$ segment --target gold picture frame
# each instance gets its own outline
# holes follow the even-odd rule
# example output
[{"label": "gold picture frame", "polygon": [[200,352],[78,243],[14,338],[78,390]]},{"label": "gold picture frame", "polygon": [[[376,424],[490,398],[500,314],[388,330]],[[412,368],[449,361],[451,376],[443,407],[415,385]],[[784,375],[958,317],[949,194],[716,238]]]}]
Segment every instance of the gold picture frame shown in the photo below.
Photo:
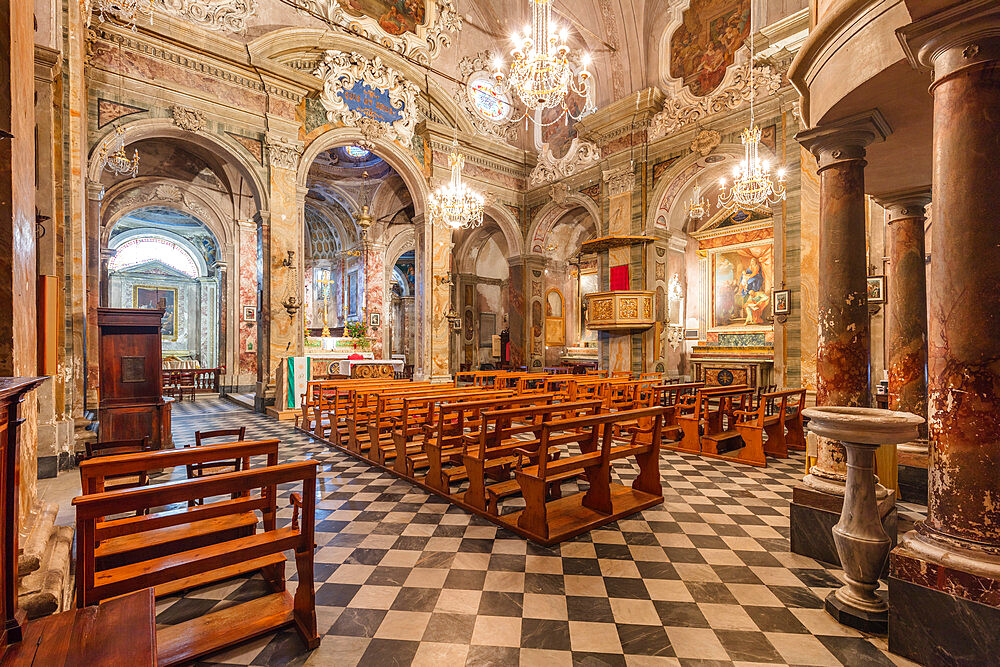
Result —
[{"label": "gold picture frame", "polygon": [[158,309],[161,298],[165,303],[165,312],[161,326],[161,336],[163,340],[177,341],[179,332],[177,320],[178,308],[178,289],[174,287],[168,287],[149,285],[134,285],[133,290],[133,307],[143,309]]}]

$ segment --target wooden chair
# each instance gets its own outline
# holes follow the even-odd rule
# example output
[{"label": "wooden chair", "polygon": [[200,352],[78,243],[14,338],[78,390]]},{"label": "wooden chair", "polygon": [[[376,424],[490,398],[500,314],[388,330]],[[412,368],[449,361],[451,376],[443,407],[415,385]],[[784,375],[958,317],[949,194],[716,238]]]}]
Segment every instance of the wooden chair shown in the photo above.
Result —
[{"label": "wooden chair", "polygon": [[[320,641],[316,624],[313,564],[317,462],[303,461],[139,488],[76,497],[78,552],[76,580],[76,606],[81,607],[152,586],[180,590],[212,580],[232,569],[246,569],[248,562],[260,566],[272,593],[157,630],[157,663],[162,666],[184,663],[292,624],[309,650],[317,647]],[[95,550],[103,536],[98,527],[104,516],[117,512],[136,511],[194,499],[246,493],[218,510],[217,516],[241,513],[250,509],[264,509],[263,531],[169,555],[154,555],[133,565],[102,571],[95,570]],[[278,485],[301,484],[301,491],[292,501],[297,510],[291,526],[277,528],[274,509]],[[294,597],[286,590],[284,574],[284,551],[294,551],[298,582]],[[203,512],[206,506],[178,515],[181,526],[193,512]]]},{"label": "wooden chair", "polygon": [[[86,460],[104,456],[114,456],[124,454],[141,453],[153,451],[148,435],[140,439],[99,442],[86,442]],[[148,482],[148,472],[144,470],[134,474],[113,475],[110,479],[115,481],[111,484],[106,486],[107,490],[117,490],[145,486]]]}]

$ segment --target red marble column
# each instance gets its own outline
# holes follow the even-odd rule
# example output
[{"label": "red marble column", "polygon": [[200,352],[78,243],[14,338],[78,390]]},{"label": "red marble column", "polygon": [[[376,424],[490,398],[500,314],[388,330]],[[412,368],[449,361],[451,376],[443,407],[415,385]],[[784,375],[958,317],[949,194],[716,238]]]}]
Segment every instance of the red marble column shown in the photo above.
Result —
[{"label": "red marble column", "polygon": [[[820,225],[818,294],[817,405],[868,407],[870,400],[869,374],[870,334],[866,281],[867,276],[864,169],[865,147],[874,141],[881,140],[889,133],[888,125],[876,110],[798,133],[797,140],[817,157],[820,182]],[[846,458],[842,444],[822,439],[818,447],[817,462],[804,481],[816,490],[842,495],[846,472]]]},{"label": "red marble column", "polygon": [[[881,203],[888,209],[888,246],[889,266],[887,278],[887,316],[889,409],[912,413],[927,419],[927,310],[924,230],[925,222],[925,207],[930,201],[929,189],[884,198]],[[927,430],[926,423],[919,427],[921,439],[926,438]]]},{"label": "red marble column", "polygon": [[99,341],[97,322],[97,310],[100,305],[101,291],[100,219],[102,198],[105,190],[101,183],[87,181],[87,207],[85,214],[87,236],[86,243],[86,267],[85,271],[87,292],[86,303],[86,408],[97,411],[99,400],[100,376]]},{"label": "red marble column", "polygon": [[895,628],[890,621],[890,649],[927,664],[989,664],[1000,654],[1000,635],[994,629],[1000,602],[1000,187],[996,186],[1000,165],[1000,6],[994,1],[968,0],[931,15],[898,31],[913,65],[933,68],[933,195],[936,214],[932,226],[930,278],[928,282],[928,400],[930,455],[928,477],[928,512],[926,520],[902,537],[890,560],[890,602],[896,615]]}]

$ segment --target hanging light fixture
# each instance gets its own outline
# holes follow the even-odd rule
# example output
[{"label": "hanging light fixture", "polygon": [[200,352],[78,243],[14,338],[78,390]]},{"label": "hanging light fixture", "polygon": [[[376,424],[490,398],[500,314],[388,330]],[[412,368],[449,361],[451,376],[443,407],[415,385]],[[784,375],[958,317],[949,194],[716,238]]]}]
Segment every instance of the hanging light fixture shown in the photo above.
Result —
[{"label": "hanging light fixture", "polygon": [[463,182],[461,173],[465,158],[458,151],[458,144],[455,140],[449,157],[451,176],[449,183],[440,187],[429,197],[428,208],[432,218],[443,221],[453,229],[478,227],[482,224],[485,205],[485,199],[481,194],[471,189]]},{"label": "hanging light fixture", "polygon": [[751,3],[750,23],[750,126],[741,132],[741,139],[745,153],[744,160],[733,169],[733,187],[727,191],[725,178],[720,179],[720,192],[718,203],[721,208],[732,209],[759,210],[782,201],[786,198],[784,169],[779,168],[776,173],[777,183],[772,181],[770,166],[767,160],[760,160],[759,153],[761,130],[755,123],[754,108],[755,91],[753,58],[754,54],[754,19],[753,6]]},{"label": "hanging light fixture", "polygon": [[687,205],[688,209],[688,214],[691,219],[696,221],[700,220],[708,213],[709,203],[707,199],[702,196],[701,190],[701,186],[696,183],[693,189],[692,196]]},{"label": "hanging light fixture", "polygon": [[[513,91],[525,107],[525,117],[531,116],[533,112],[556,108],[561,109],[560,115],[548,124],[552,124],[566,118],[579,119],[594,109],[589,69],[591,59],[588,53],[581,56],[579,71],[575,71],[570,61],[570,50],[567,44],[568,33],[565,28],[559,29],[551,22],[551,10],[552,0],[528,0],[532,10],[532,21],[520,34],[515,32],[512,36],[514,47],[511,52],[512,60],[508,74],[503,73],[504,62],[497,56],[493,64],[496,93],[501,94]],[[578,114],[573,114],[570,110],[566,98],[571,92],[585,99],[584,109]]]},{"label": "hanging light fixture", "polygon": [[152,0],[96,0],[94,7],[97,11],[100,22],[112,21],[120,23],[130,28],[133,32],[136,31],[137,18],[141,15],[148,15],[152,24],[153,5]]},{"label": "hanging light fixture", "polygon": [[366,169],[362,174],[362,185],[359,198],[360,208],[356,221],[357,224],[361,229],[363,239],[366,235],[368,230],[375,221],[370,212],[369,191],[369,174]]},{"label": "hanging light fixture", "polygon": [[106,169],[117,176],[128,175],[133,178],[137,176],[139,168],[139,160],[138,151],[135,150],[132,159],[125,154],[125,128],[116,124],[114,135],[109,143],[101,147],[98,156],[102,169]]}]

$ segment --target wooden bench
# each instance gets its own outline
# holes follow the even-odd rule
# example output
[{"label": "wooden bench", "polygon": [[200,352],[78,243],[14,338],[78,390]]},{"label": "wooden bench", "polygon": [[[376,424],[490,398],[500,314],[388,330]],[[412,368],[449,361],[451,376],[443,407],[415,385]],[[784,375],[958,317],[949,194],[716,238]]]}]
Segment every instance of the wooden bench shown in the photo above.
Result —
[{"label": "wooden bench", "polygon": [[510,472],[517,460],[516,450],[525,451],[537,445],[542,424],[561,415],[571,417],[598,413],[601,409],[601,401],[576,401],[482,412],[478,434],[465,436],[462,460],[470,483],[463,497],[465,503],[484,511],[491,507],[495,509],[497,501],[507,492],[516,492],[516,487],[499,487],[488,494],[486,481],[489,476],[500,482],[509,481]]},{"label": "wooden bench", "polygon": [[[714,458],[760,466],[765,465],[763,449],[759,450],[743,441],[740,430],[736,426],[738,415],[745,411],[753,399],[753,389],[747,387],[738,389],[734,388],[724,392],[712,392],[704,396],[705,406],[702,411],[708,415],[703,424],[703,431],[700,442],[702,455]],[[708,405],[712,402],[717,402],[718,406],[714,409]]]},{"label": "wooden bench", "polygon": [[[292,624],[309,650],[319,645],[316,623],[313,571],[314,534],[317,463],[310,460],[211,476],[199,479],[175,481],[139,488],[80,496],[73,500],[77,514],[78,554],[76,576],[76,606],[83,607],[149,587],[170,587],[180,590],[218,579],[234,570],[245,571],[247,563],[263,564],[264,577],[273,593],[157,630],[157,663],[162,666],[183,663]],[[98,541],[98,526],[106,516],[116,512],[135,511],[201,498],[235,494],[242,496],[228,508],[235,515],[252,508],[273,508],[278,485],[301,483],[301,493],[294,504],[301,510],[301,522],[296,516],[290,526],[277,529],[273,511],[264,512],[263,531],[169,555],[153,555],[138,563],[102,571],[95,570],[95,552]],[[298,580],[294,598],[285,590],[284,551],[294,550]]]},{"label": "wooden bench", "polygon": [[[250,534],[254,531],[258,521],[254,510],[272,514],[274,509],[258,501],[238,512],[232,510],[244,504],[240,499],[230,499],[184,508],[166,508],[141,516],[102,519],[97,522],[94,549],[95,567],[100,570],[136,563],[152,555],[166,555]],[[84,497],[109,492],[105,481],[127,475],[147,474],[151,471],[215,462],[221,459],[238,460],[248,468],[252,457],[266,457],[266,466],[277,465],[279,440],[272,439],[133,454],[124,454],[83,461],[80,466],[81,488]],[[164,588],[156,590],[160,596],[177,591]],[[110,515],[121,514],[117,510]]]},{"label": "wooden bench", "polygon": [[806,393],[804,388],[789,390],[789,394],[785,399],[783,407],[783,420],[786,431],[785,436],[785,442],[787,449],[801,451],[806,450],[806,441],[804,429],[802,412],[805,407]]},{"label": "wooden bench", "polygon": [[[557,542],[662,502],[663,498],[659,467],[660,429],[665,408],[657,406],[619,412],[550,421],[542,424],[537,447],[533,450],[516,452],[520,456],[514,475],[525,501],[524,509],[505,518],[542,543]],[[611,481],[611,461],[635,456],[640,471],[630,488]],[[585,474],[589,486],[586,492],[549,499],[552,480]],[[639,426],[632,428],[628,440],[623,442],[614,438],[615,425],[626,421],[638,422]],[[562,457],[554,455],[553,451],[574,444],[581,452]],[[531,465],[523,465],[528,460],[534,461]]]},{"label": "wooden bench", "polygon": [[[424,425],[423,451],[428,469],[422,481],[434,490],[444,494],[451,494],[451,483],[467,479],[468,475],[462,460],[462,455],[466,448],[465,436],[478,437],[482,411],[544,405],[550,405],[558,396],[548,393],[500,398],[478,399],[458,402],[448,401],[439,404],[435,421]],[[419,460],[407,463],[408,471],[418,467]]]},{"label": "wooden bench", "polygon": [[718,433],[725,430],[721,428],[724,411],[724,405],[714,405],[715,401],[721,400],[727,393],[735,391],[752,391],[745,384],[726,387],[702,387],[696,391],[692,400],[679,403],[680,407],[676,420],[682,431],[681,442],[666,446],[670,449],[692,453],[702,453],[701,437],[702,433]]},{"label": "wooden bench", "polygon": [[784,458],[788,456],[788,450],[785,433],[785,414],[790,399],[796,399],[791,410],[796,411],[800,403],[804,398],[804,389],[781,390],[761,394],[755,410],[740,411],[736,413],[740,418],[736,423],[736,428],[747,445],[755,451],[759,450],[764,454]]},{"label": "wooden bench", "polygon": [[[343,379],[334,380],[310,381],[302,401],[302,414],[296,417],[298,427],[321,439],[331,439],[336,445],[341,446],[340,435],[346,435],[346,428],[343,424],[343,412],[338,413],[337,408],[343,405],[351,389],[358,389],[366,387],[415,386],[424,386],[429,383],[417,383],[400,380]],[[333,430],[334,425],[338,425],[338,430]]]}]

